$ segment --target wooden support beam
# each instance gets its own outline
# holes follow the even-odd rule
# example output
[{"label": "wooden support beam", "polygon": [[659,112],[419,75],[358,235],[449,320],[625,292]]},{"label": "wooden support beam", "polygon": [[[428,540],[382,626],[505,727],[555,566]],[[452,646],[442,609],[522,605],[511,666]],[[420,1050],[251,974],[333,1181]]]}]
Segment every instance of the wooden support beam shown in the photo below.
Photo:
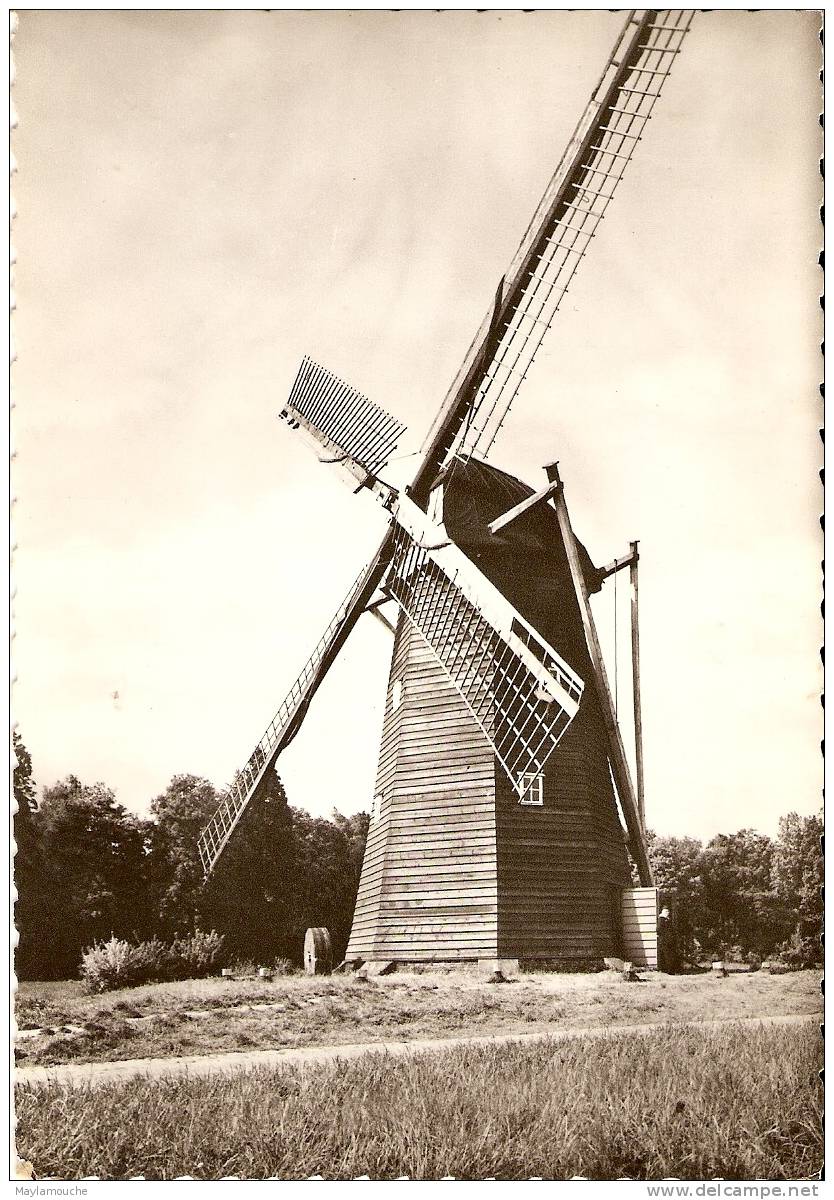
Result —
[{"label": "wooden support beam", "polygon": [[558,471],[558,464],[545,467],[549,480],[560,484],[554,501],[583,625],[587,644],[594,672],[596,688],[608,737],[611,768],[629,835],[631,848],[637,867],[642,886],[653,886],[653,879],[646,849],[644,830],[641,822],[638,802],[631,779],[623,743],[616,716],[600,644],[592,614],[586,585]]},{"label": "wooden support beam", "polygon": [[396,633],[396,626],[380,611],[382,606],[392,601],[392,597],[388,594],[383,594],[366,605],[364,611],[374,616],[392,633]]},{"label": "wooden support beam", "polygon": [[374,607],[367,610],[371,612],[392,634],[396,634],[396,626],[382,613],[378,607]]},{"label": "wooden support beam", "polygon": [[631,544],[630,579],[632,588],[631,609],[632,666],[633,678],[633,704],[635,740],[637,802],[641,826],[645,829],[644,773],[643,764],[642,721],[640,685],[638,595],[638,565],[639,559],[638,542],[634,540]]},{"label": "wooden support beam", "polygon": [[498,534],[501,530],[538,505],[548,500],[559,488],[558,482],[551,482],[545,487],[504,513],[493,521],[489,523],[488,527],[492,535]]},{"label": "wooden support beam", "polygon": [[[636,551],[633,552],[620,558],[614,560],[598,570],[602,581],[625,567],[630,567],[635,560]],[[632,543],[633,547],[638,543]]]}]

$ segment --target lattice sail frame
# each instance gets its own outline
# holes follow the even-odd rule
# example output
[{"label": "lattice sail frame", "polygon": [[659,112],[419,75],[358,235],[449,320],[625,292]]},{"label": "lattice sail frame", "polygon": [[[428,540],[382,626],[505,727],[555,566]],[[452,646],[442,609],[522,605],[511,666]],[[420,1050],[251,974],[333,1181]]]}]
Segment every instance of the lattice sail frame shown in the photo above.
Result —
[{"label": "lattice sail frame", "polygon": [[[514,790],[521,796],[524,789],[522,775],[541,771],[577,712],[585,683],[452,544],[435,549],[420,544],[404,524],[397,524],[394,533],[394,553],[385,586],[415,628],[424,637],[490,743]],[[403,518],[402,508],[394,515]]]},{"label": "lattice sail frame", "polygon": [[[626,23],[598,84],[532,220],[505,278],[514,280],[545,220],[545,239],[527,273],[520,300],[502,323],[500,342],[479,388],[457,447],[457,453],[487,457],[579,265],[617,189],[667,79],[694,15],[694,10],[644,10]],[[633,49],[633,63],[625,73],[616,57],[627,49],[630,26],[640,26],[648,16],[641,38]],[[491,317],[488,313],[455,382],[463,378],[475,348],[480,345]],[[610,97],[609,93],[618,73],[623,76]],[[547,221],[549,208],[555,209]]]},{"label": "lattice sail frame", "polygon": [[245,765],[223,796],[214,814],[199,836],[198,849],[204,873],[207,877],[222,853],[254,793],[266,773],[273,765],[279,751],[286,743],[285,736],[289,727],[297,718],[308,698],[309,687],[321,662],[342,624],[348,617],[365,581],[367,569],[363,568],[346,595],[290,690],[285,697]]},{"label": "lattice sail frame", "polygon": [[321,443],[337,454],[354,460],[370,475],[376,475],[384,466],[406,427],[357,390],[305,355],[281,416],[304,426]]}]

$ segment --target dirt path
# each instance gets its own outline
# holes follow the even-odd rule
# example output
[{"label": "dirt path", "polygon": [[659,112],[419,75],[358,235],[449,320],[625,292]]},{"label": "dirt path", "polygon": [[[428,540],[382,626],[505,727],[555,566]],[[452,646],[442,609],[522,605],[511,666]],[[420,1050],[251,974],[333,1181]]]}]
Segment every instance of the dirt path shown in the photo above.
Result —
[{"label": "dirt path", "polygon": [[17,1069],[14,1082],[21,1084],[42,1085],[53,1083],[94,1086],[137,1078],[155,1079],[187,1075],[197,1077],[263,1067],[290,1066],[297,1067],[356,1058],[368,1054],[408,1055],[423,1052],[433,1052],[459,1047],[534,1043],[549,1039],[560,1041],[579,1037],[607,1038],[628,1034],[639,1034],[680,1027],[710,1029],[739,1024],[753,1027],[766,1024],[787,1025],[821,1021],[823,1014],[752,1017],[713,1020],[702,1022],[656,1022],[616,1026],[544,1030],[523,1034],[474,1035],[432,1039],[237,1052],[176,1058],[153,1058]]}]

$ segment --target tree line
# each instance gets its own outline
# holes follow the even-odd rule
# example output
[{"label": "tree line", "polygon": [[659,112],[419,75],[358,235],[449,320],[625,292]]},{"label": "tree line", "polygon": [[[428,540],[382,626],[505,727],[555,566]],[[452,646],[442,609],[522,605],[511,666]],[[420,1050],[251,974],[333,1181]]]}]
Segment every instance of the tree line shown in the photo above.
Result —
[{"label": "tree line", "polygon": [[[19,935],[15,964],[19,978],[63,978],[76,976],[82,950],[113,935],[130,940],[170,939],[199,929],[220,931],[230,957],[265,964],[282,957],[300,963],[305,929],[322,924],[330,929],[337,962],[343,957],[348,941],[368,826],[365,812],[347,818],[334,809],[331,819],[317,818],[290,806],[278,774],[270,771],[248,807],[233,838],[205,886],[197,850],[198,835],[222,798],[210,782],[193,775],[176,775],[153,803],[147,820],[129,813],[103,783],[85,784],[72,775],[37,794],[30,755],[15,732],[14,794],[16,799],[15,920]],[[805,818],[792,813],[782,818],[776,840],[750,829],[712,838],[706,845],[694,838],[649,836],[649,855],[662,901],[672,912],[681,959],[781,957],[795,966],[810,965],[821,960],[823,858],[821,848],[822,814]]]},{"label": "tree line", "polygon": [[684,961],[722,958],[746,960],[778,957],[791,966],[809,966],[822,962],[822,948],[824,863],[822,850],[823,812],[806,817],[791,812],[780,819],[778,837],[774,840],[752,829],[714,836],[705,846],[697,838],[649,836],[649,857],[662,904],[671,908],[677,950]]},{"label": "tree line", "polygon": [[152,801],[149,819],[129,813],[103,783],[85,784],[72,775],[37,794],[30,755],[15,731],[13,789],[18,808],[14,820],[17,947],[15,961],[18,978],[74,978],[84,949],[112,935],[136,942],[156,937],[168,941],[199,928],[221,932],[230,957],[269,964],[279,957],[301,962],[304,933],[309,926],[328,926],[336,955],[342,957],[348,941],[368,825],[366,813],[346,817],[334,810],[331,819],[318,818],[290,806],[278,774],[270,771],[246,811],[231,841],[205,886],[197,848],[198,835],[217,807],[222,795],[206,780],[193,775],[175,775],[164,792]]}]

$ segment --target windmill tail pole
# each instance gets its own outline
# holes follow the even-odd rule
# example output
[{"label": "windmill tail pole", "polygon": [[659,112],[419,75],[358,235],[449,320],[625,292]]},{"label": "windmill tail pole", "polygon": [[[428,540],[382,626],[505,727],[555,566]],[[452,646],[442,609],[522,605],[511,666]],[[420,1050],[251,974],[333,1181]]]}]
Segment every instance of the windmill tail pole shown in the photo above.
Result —
[{"label": "windmill tail pole", "polygon": [[653,878],[637,796],[632,781],[605,668],[600,642],[590,606],[589,595],[582,570],[558,469],[558,463],[545,467],[549,480],[560,484],[554,498],[559,525],[583,625],[584,632],[594,674],[595,688],[602,712],[608,738],[611,769],[629,837],[630,849],[636,864],[642,886],[653,886]]},{"label": "windmill tail pole", "polygon": [[636,785],[638,813],[641,826],[645,829],[644,765],[643,759],[642,720],[640,681],[639,613],[638,572],[639,553],[637,540],[630,543],[632,554],[629,570],[632,590],[631,603],[631,624],[634,728],[635,736]]}]

